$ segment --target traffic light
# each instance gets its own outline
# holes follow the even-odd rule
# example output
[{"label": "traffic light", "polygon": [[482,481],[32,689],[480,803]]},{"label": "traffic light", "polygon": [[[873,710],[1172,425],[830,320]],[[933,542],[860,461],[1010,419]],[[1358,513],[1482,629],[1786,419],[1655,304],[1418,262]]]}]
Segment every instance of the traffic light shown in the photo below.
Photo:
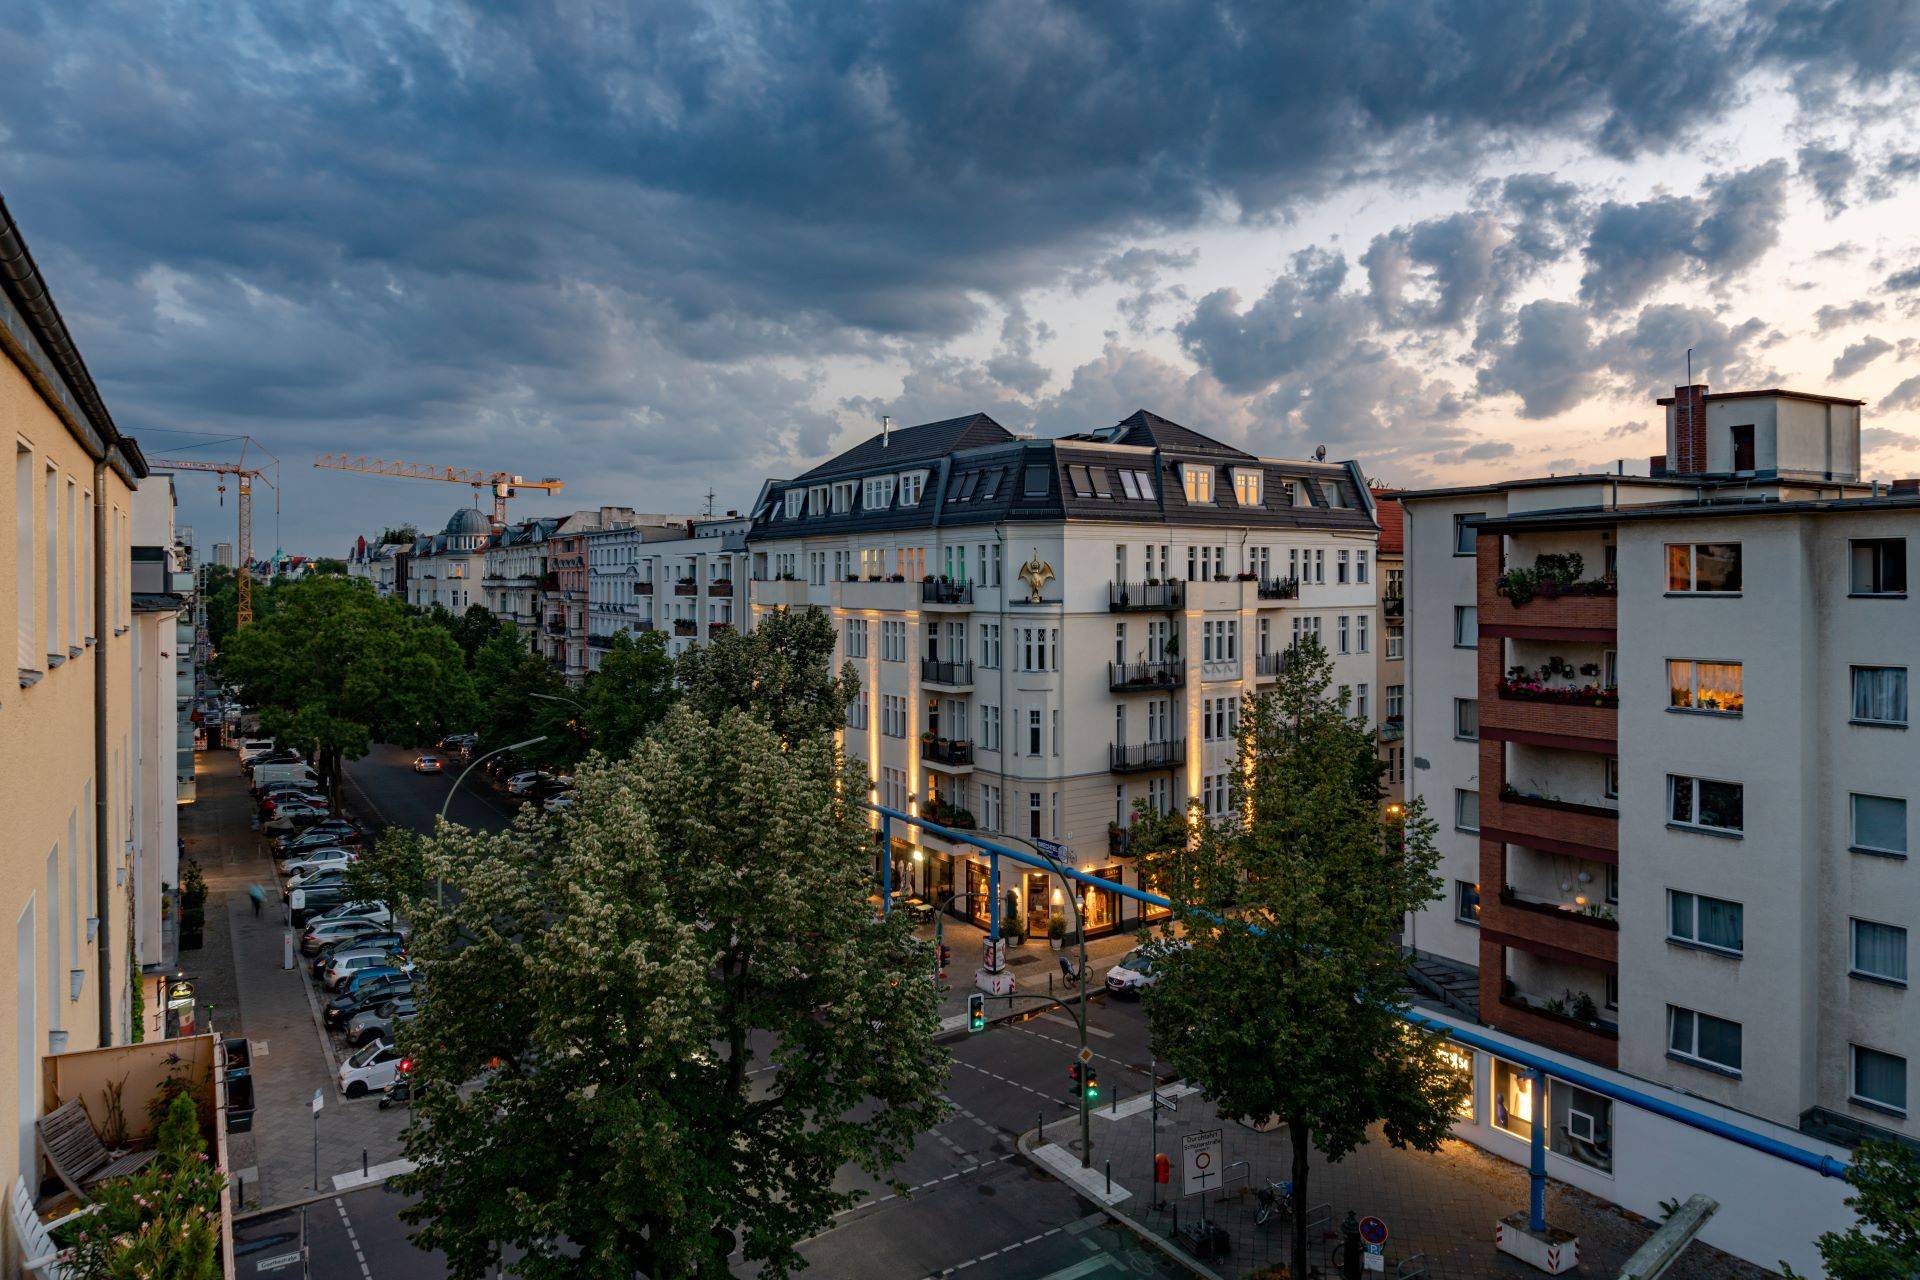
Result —
[{"label": "traffic light", "polygon": [[942,943],[939,947],[939,953],[938,957],[939,967],[944,971],[949,965],[952,953],[950,945]]},{"label": "traffic light", "polygon": [[968,1002],[969,1028],[970,1032],[979,1032],[984,1030],[986,1025],[985,1006],[985,997],[983,993],[976,992],[969,995]]},{"label": "traffic light", "polygon": [[1082,1066],[1077,1062],[1069,1063],[1068,1074],[1073,1093],[1076,1097],[1080,1094],[1082,1085]]},{"label": "traffic light", "polygon": [[1099,1085],[1096,1068],[1089,1064],[1084,1071],[1086,1080],[1085,1089],[1087,1100],[1091,1102],[1097,1101],[1099,1097]]}]

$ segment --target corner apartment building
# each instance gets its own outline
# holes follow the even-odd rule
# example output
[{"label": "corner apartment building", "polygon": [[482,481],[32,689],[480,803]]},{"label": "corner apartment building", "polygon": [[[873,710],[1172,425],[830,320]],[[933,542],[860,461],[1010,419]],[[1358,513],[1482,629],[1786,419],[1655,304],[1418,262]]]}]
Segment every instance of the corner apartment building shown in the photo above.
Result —
[{"label": "corner apartment building", "polygon": [[[1313,632],[1330,653],[1355,713],[1377,720],[1378,585],[1374,509],[1358,465],[1262,459],[1144,411],[1101,431],[1045,440],[1019,439],[983,413],[881,434],[798,477],[765,485],[745,541],[752,558],[752,612],[813,606],[829,611],[840,634],[840,658],[859,668],[862,696],[849,710],[844,747],[870,768],[881,803],[1018,842],[1054,841],[1072,865],[1125,884],[1141,883],[1128,855],[1127,827],[1137,800],[1164,812],[1198,798],[1210,814],[1223,810],[1241,703],[1278,675],[1281,652],[1294,636]],[[990,908],[987,861],[934,835],[894,830],[895,883],[984,924]],[[1044,933],[1056,905],[1048,878],[1014,871],[1002,878],[1029,933]],[[1137,925],[1134,903],[1096,891],[1084,906],[1089,935]]]},{"label": "corner apartment building", "polygon": [[418,537],[409,558],[403,599],[422,610],[440,606],[457,615],[465,612],[471,604],[485,603],[488,549],[495,536],[490,516],[473,507],[458,509],[441,532]]},{"label": "corner apartment building", "polygon": [[1669,448],[1645,476],[1577,475],[1406,495],[1410,787],[1442,825],[1446,895],[1408,923],[1417,950],[1477,969],[1478,1018],[1498,1030],[1818,1137],[1848,1143],[1873,1132],[1920,1138],[1913,1112],[1920,1018],[1908,989],[1920,898],[1909,864],[1920,757],[1907,700],[1920,598],[1909,594],[1907,545],[1920,531],[1920,495],[1912,482],[1860,483],[1860,400],[1776,390],[1715,393],[1689,385],[1665,400]]},{"label": "corner apartment building", "polygon": [[588,671],[598,671],[602,656],[619,632],[663,631],[670,655],[749,621],[741,592],[747,580],[746,518],[731,514],[721,519],[644,518],[644,522],[585,534],[588,600],[585,645]]},{"label": "corner apartment building", "polygon": [[133,910],[123,852],[131,834],[137,764],[133,719],[135,654],[129,582],[132,495],[148,469],[136,443],[119,432],[18,228],[0,203],[0,418],[15,448],[11,474],[0,495],[0,633],[16,636],[17,683],[0,688],[0,798],[6,835],[0,839],[0,920],[13,936],[0,950],[0,1109],[9,1122],[0,1181],[38,1183],[33,1121],[44,1109],[42,1060],[48,1054],[125,1042],[129,1031],[129,941]]}]

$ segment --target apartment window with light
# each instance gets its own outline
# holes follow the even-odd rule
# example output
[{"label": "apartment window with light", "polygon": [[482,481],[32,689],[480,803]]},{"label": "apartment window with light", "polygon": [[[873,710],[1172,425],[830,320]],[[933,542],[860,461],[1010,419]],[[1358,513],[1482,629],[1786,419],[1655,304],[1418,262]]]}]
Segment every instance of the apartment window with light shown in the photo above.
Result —
[{"label": "apartment window with light", "polygon": [[1259,507],[1262,503],[1262,473],[1257,470],[1234,468],[1232,472],[1236,502],[1243,507]]},{"label": "apartment window with light", "polygon": [[1908,1065],[1905,1057],[1855,1044],[1851,1046],[1851,1101],[1859,1105],[1900,1116],[1907,1115],[1908,1089],[1907,1083]]},{"label": "apartment window with light", "polygon": [[1454,606],[1454,647],[1462,649],[1478,649],[1478,639],[1477,606]]},{"label": "apartment window with light", "polygon": [[1849,541],[1850,575],[1850,594],[1857,596],[1881,596],[1904,597],[1907,592],[1905,538],[1882,538],[1878,539],[1854,539]]},{"label": "apartment window with light", "polygon": [[1857,852],[1905,858],[1909,847],[1906,799],[1854,793],[1851,797],[1851,849]]},{"label": "apartment window with light", "polygon": [[1669,1034],[1668,1056],[1695,1065],[1703,1066],[1736,1076],[1742,1072],[1742,1025],[1713,1015],[1669,1004],[1667,1008]]},{"label": "apartment window with light", "polygon": [[1457,789],[1455,793],[1455,826],[1457,830],[1468,833],[1477,833],[1480,829],[1479,796],[1477,790],[1465,789]]},{"label": "apartment window with light", "polygon": [[1480,912],[1481,906],[1479,884],[1456,880],[1455,903],[1455,917],[1459,922],[1477,927],[1480,921]]},{"label": "apartment window with light", "polygon": [[1905,667],[1877,666],[1852,666],[1851,671],[1851,721],[1856,724],[1904,727],[1908,723],[1907,671]]},{"label": "apartment window with light", "polygon": [[1737,956],[1744,952],[1743,904],[1699,894],[1668,889],[1669,921],[1668,940],[1691,947]]},{"label": "apartment window with light", "polygon": [[1741,545],[1737,543],[1666,543],[1669,594],[1736,594],[1742,591]]},{"label": "apartment window with light", "polygon": [[1187,502],[1196,504],[1213,504],[1214,471],[1212,467],[1181,463],[1180,470]]},{"label": "apartment window with light", "polygon": [[1739,783],[1680,775],[1668,775],[1669,799],[1669,824],[1723,834],[1739,835],[1743,830],[1743,786]]},{"label": "apartment window with light", "polygon": [[1851,975],[1875,981],[1906,986],[1908,981],[1908,932],[1904,927],[1856,918],[1850,918]]},{"label": "apartment window with light", "polygon": [[1482,512],[1459,513],[1453,517],[1454,525],[1454,555],[1459,556],[1472,556],[1476,554],[1477,546],[1477,533],[1471,522],[1484,519],[1486,514]]},{"label": "apartment window with light", "polygon": [[1671,709],[1713,714],[1737,716],[1743,712],[1743,667],[1741,663],[1670,659],[1667,664],[1669,679]]},{"label": "apartment window with light", "polygon": [[1478,722],[1477,699],[1454,699],[1455,717],[1455,739],[1467,741],[1477,741],[1479,737]]}]

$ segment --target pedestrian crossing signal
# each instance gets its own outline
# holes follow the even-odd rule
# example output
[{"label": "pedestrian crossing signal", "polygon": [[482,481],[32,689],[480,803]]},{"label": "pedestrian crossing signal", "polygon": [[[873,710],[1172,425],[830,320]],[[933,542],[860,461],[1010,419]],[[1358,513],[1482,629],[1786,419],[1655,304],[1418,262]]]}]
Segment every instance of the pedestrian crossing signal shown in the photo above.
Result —
[{"label": "pedestrian crossing signal", "polygon": [[977,992],[969,995],[968,1002],[969,1028],[970,1032],[979,1032],[985,1029],[986,1024],[985,1009],[985,995]]}]

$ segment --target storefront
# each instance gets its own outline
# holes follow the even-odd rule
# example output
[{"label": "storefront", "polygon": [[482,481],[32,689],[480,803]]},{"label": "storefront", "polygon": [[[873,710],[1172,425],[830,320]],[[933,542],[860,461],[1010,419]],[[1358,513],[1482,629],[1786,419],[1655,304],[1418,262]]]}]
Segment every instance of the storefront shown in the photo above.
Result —
[{"label": "storefront", "polygon": [[[1545,1112],[1549,1127],[1546,1137],[1548,1150],[1600,1172],[1611,1173],[1613,1161],[1612,1100],[1549,1075]],[[1494,1104],[1493,1127],[1529,1142],[1539,1111],[1532,1081],[1527,1069],[1496,1057],[1492,1066]]]},{"label": "storefront", "polygon": [[[1078,883],[1077,888],[1080,894],[1080,912],[1087,938],[1095,938],[1110,935],[1118,931],[1122,924],[1122,903],[1127,900],[1115,891]],[[1089,869],[1088,874],[1102,880],[1118,884],[1123,882],[1123,870],[1118,864]]]}]

